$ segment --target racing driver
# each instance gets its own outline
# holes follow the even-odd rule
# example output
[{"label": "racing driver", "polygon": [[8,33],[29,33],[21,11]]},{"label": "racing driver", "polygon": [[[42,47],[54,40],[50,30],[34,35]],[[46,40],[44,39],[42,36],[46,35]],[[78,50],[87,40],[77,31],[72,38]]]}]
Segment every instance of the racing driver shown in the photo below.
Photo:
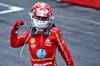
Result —
[{"label": "racing driver", "polygon": [[70,53],[63,39],[62,33],[61,33],[59,28],[56,27],[54,23],[50,23],[50,21],[52,18],[52,10],[49,4],[47,3],[41,2],[37,2],[32,8],[30,13],[31,21],[31,25],[30,29],[29,29],[22,35],[18,37],[19,30],[20,26],[24,25],[24,24],[23,20],[17,20],[11,31],[10,39],[10,43],[11,47],[16,48],[20,47],[28,43],[29,47],[30,54],[31,60],[31,66],[57,66],[57,64],[55,60],[56,49],[58,48],[58,49],[66,63],[66,65],[70,66],[74,66],[74,62],[73,61]]}]

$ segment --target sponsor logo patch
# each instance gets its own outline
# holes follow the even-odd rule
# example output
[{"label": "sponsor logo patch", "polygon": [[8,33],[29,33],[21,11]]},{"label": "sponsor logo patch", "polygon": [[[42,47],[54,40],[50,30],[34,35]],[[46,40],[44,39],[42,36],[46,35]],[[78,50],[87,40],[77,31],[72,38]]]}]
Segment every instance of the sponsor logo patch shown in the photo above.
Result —
[{"label": "sponsor logo patch", "polygon": [[47,38],[44,43],[45,43],[45,46],[51,46],[51,43],[49,39]]},{"label": "sponsor logo patch", "polygon": [[37,52],[37,56],[40,58],[42,58],[46,56],[46,51],[43,49],[39,49]]},{"label": "sponsor logo patch", "polygon": [[47,37],[46,42],[50,42],[50,41]]},{"label": "sponsor logo patch", "polygon": [[30,44],[31,48],[35,48],[36,46],[36,44],[32,45],[31,46]]},{"label": "sponsor logo patch", "polygon": [[33,44],[35,43],[35,38],[31,38],[30,43]]}]

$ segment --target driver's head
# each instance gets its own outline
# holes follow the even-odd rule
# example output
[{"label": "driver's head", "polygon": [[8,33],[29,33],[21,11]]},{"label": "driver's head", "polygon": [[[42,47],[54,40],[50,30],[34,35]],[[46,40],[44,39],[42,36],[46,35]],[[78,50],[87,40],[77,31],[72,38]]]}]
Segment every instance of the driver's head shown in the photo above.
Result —
[{"label": "driver's head", "polygon": [[47,3],[42,2],[38,2],[32,7],[31,12],[31,21],[32,25],[38,28],[46,28],[48,25],[50,21],[50,19],[52,16],[52,10],[49,4]]}]

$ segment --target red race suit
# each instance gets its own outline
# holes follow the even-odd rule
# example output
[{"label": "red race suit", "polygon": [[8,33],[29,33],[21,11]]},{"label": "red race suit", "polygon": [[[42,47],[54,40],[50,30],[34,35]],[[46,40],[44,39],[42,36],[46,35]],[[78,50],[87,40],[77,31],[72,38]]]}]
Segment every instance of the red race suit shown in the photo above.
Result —
[{"label": "red race suit", "polygon": [[[44,33],[45,29],[40,33],[38,30],[34,31],[33,29],[29,29],[25,32],[26,33],[18,37],[18,35],[19,29],[15,28],[15,26],[14,26],[11,31],[10,39],[10,43],[11,47],[15,48],[23,46],[25,43],[25,42],[28,43],[29,47],[30,54],[31,60],[31,65],[34,66],[57,66],[55,59],[56,50],[58,47],[58,49],[61,54],[61,55],[65,61],[68,66],[74,66],[74,62],[73,61],[70,53],[63,39],[62,33],[61,33],[59,28],[55,27],[50,28],[49,33],[48,31],[48,35],[44,36]],[[31,35],[33,32],[34,34],[33,36]]]}]

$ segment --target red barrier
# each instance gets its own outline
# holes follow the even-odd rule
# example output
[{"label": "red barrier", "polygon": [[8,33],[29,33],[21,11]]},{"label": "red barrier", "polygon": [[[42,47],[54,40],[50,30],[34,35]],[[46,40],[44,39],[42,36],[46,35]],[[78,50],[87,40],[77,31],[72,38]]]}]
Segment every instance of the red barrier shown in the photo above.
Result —
[{"label": "red barrier", "polygon": [[79,4],[85,6],[93,7],[98,8],[100,8],[100,0],[61,0],[59,1],[65,2],[74,3],[75,4]]},{"label": "red barrier", "polygon": [[95,0],[96,4],[96,7],[99,8],[100,8],[100,0]]},{"label": "red barrier", "polygon": [[95,0],[81,0],[82,4],[80,5],[89,6],[95,7],[96,5]]}]

